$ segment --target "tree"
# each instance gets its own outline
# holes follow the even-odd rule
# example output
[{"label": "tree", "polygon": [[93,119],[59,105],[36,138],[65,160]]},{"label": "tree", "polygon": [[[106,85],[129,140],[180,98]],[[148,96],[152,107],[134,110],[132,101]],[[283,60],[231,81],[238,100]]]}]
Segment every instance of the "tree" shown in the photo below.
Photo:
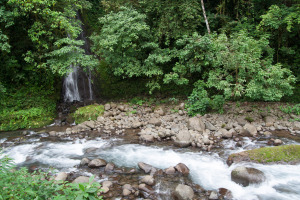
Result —
[{"label": "tree", "polygon": [[206,15],[205,8],[203,0],[201,0],[201,4],[203,12],[203,14],[205,21],[208,33],[209,35],[210,33],[210,29],[208,21]]}]

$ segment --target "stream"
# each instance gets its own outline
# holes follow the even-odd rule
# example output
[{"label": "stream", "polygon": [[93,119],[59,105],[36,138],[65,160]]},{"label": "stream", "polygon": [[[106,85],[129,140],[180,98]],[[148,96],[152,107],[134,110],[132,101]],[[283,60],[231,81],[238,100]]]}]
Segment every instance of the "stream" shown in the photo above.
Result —
[{"label": "stream", "polygon": [[[38,133],[31,131],[29,137],[19,136],[21,134],[16,133],[12,135],[0,133],[0,146],[4,147],[4,154],[14,159],[15,165],[24,167],[37,166],[43,169],[55,168],[57,171],[72,172],[80,170],[75,165],[79,165],[82,158],[87,157],[91,159],[96,158],[101,158],[114,163],[119,167],[123,167],[138,168],[136,163],[141,162],[149,164],[157,168],[164,169],[179,163],[184,163],[190,170],[190,177],[192,181],[207,190],[215,190],[219,188],[226,188],[231,190],[234,198],[244,200],[277,199],[283,200],[300,199],[300,165],[267,165],[247,163],[234,164],[228,168],[226,161],[229,154],[266,145],[263,141],[251,141],[248,137],[243,138],[244,142],[242,147],[235,148],[235,142],[231,140],[224,140],[223,143],[224,148],[215,150],[211,152],[204,152],[190,148],[181,149],[170,146],[164,146],[157,144],[149,145],[133,144],[123,139],[113,138],[108,138],[104,139],[99,137],[88,139],[60,138],[54,141],[45,133]],[[265,182],[259,185],[252,185],[247,187],[243,187],[231,181],[230,173],[237,165],[243,165],[249,167],[253,167],[264,172],[267,178]],[[296,143],[291,140],[285,140],[285,144]],[[157,186],[156,191],[162,190]],[[97,180],[101,183],[101,178]]]}]

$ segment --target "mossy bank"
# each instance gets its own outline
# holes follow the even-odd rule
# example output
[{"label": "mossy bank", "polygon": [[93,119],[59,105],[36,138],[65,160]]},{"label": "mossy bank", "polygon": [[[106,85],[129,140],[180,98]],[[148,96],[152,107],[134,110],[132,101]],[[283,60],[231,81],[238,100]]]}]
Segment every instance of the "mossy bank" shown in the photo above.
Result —
[{"label": "mossy bank", "polygon": [[266,164],[279,163],[295,164],[300,163],[300,145],[285,145],[283,146],[271,147],[267,147],[256,149],[245,151],[238,153],[232,154],[228,157],[227,162],[228,165],[231,165],[232,163],[236,163],[245,161],[250,162],[254,162]]}]

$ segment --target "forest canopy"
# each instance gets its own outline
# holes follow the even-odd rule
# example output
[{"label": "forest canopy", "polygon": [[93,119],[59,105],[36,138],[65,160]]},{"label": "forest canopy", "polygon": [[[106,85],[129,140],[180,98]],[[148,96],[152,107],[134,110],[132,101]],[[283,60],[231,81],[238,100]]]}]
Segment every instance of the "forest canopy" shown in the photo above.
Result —
[{"label": "forest canopy", "polygon": [[[139,85],[151,94],[172,90],[171,93],[184,94],[189,100],[192,113],[211,108],[226,100],[279,101],[283,99],[299,102],[300,60],[300,6],[298,0],[223,0],[208,1],[198,0],[67,0],[0,0],[0,49],[1,53],[0,86],[1,107],[12,112],[19,109],[32,109],[31,103],[24,107],[24,102],[18,100],[25,96],[32,97],[39,93],[57,100],[61,85],[61,77],[72,71],[70,65],[93,69],[96,84],[100,82],[98,90],[114,92],[114,88],[120,88],[119,82],[126,86],[125,90]],[[78,37],[82,32],[86,30],[93,54],[86,54],[82,46],[85,42]],[[137,95],[139,91],[130,90],[130,95]],[[106,83],[110,83],[109,90],[105,89]],[[5,100],[14,99],[11,103]]]}]

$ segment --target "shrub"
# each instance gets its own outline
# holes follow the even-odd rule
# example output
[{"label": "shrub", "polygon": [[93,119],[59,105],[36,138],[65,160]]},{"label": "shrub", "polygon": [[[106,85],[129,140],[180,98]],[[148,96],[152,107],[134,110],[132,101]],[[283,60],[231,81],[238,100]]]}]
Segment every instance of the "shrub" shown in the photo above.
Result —
[{"label": "shrub", "polygon": [[69,200],[89,199],[90,200],[98,199],[102,199],[102,197],[98,197],[98,193],[100,192],[100,184],[96,182],[93,182],[93,177],[90,178],[89,183],[78,183],[59,182],[52,180],[47,180],[48,176],[48,173],[37,171],[31,174],[26,168],[22,168],[17,170],[14,167],[13,160],[5,156],[3,158],[0,151],[0,199],[20,199],[24,200],[39,199]]},{"label": "shrub", "polygon": [[211,98],[210,99],[207,92],[205,89],[205,84],[203,81],[199,81],[195,83],[195,87],[193,91],[189,97],[188,96],[187,110],[189,115],[193,116],[199,113],[199,114],[203,115],[209,111],[210,110],[215,110],[219,112],[219,113],[223,113],[223,106],[225,102],[224,96],[220,95],[216,95]]},{"label": "shrub", "polygon": [[16,92],[10,91],[6,93],[2,96],[0,104],[0,131],[7,131],[20,129],[31,128],[38,128],[51,123],[55,117],[56,109],[56,93],[44,91],[38,88],[29,87],[27,88],[24,87],[17,91]]},{"label": "shrub", "polygon": [[77,123],[78,124],[88,120],[96,120],[98,116],[99,116],[103,115],[104,111],[104,106],[102,105],[95,104],[87,106],[78,108],[75,112],[75,113],[72,114],[74,119],[75,119],[75,123]]}]

